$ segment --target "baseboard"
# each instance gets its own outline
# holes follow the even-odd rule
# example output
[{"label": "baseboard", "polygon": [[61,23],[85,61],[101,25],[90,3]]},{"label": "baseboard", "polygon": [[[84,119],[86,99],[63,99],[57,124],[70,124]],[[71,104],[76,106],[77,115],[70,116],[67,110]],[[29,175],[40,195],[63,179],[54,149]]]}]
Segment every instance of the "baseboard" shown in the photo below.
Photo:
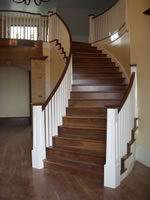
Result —
[{"label": "baseboard", "polygon": [[27,125],[31,125],[31,117],[9,117],[7,118],[0,118],[0,126],[11,126],[12,124],[12,126]]},{"label": "baseboard", "polygon": [[137,144],[136,147],[136,160],[148,167],[150,167],[150,149],[149,149]]}]

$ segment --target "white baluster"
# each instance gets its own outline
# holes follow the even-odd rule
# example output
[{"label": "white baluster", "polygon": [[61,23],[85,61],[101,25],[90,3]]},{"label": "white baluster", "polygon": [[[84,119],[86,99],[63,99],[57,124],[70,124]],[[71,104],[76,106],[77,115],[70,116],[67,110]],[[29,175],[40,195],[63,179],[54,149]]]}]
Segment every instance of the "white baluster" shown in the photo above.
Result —
[{"label": "white baluster", "polygon": [[53,133],[52,120],[52,101],[50,101],[49,104],[49,141],[51,147],[52,145],[52,139]]},{"label": "white baluster", "polygon": [[4,13],[2,11],[2,38],[4,38]]},{"label": "white baluster", "polygon": [[47,105],[44,112],[44,117],[45,121],[44,119],[45,123],[45,127],[46,139],[46,147],[49,147],[50,145],[49,140],[50,142],[49,135],[49,105]]}]

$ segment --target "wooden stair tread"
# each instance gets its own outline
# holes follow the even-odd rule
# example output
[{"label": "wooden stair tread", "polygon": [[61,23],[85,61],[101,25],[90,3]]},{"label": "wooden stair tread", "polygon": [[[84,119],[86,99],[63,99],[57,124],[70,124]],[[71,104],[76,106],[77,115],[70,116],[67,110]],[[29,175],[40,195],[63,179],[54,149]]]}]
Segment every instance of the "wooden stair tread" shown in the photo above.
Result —
[{"label": "wooden stair tread", "polygon": [[[99,102],[104,101],[109,102],[110,100],[110,102],[115,100],[113,99],[78,99],[74,98],[76,99],[71,98],[71,99],[68,100],[71,101],[101,101]],[[119,99],[114,99],[119,101],[121,100]],[[116,105],[116,104],[115,103],[115,105]]]},{"label": "wooden stair tread", "polygon": [[108,83],[96,84],[92,83],[94,84],[72,84],[73,88],[75,86],[128,86],[127,84],[121,83],[123,84],[115,83],[111,83],[113,84]]},{"label": "wooden stair tread", "polygon": [[106,150],[101,149],[99,150],[91,150],[80,148],[76,149],[78,148],[66,147],[49,147],[47,148],[48,150],[51,149],[58,150],[66,152],[69,152],[67,151],[71,152],[79,154],[79,153],[88,155],[97,156],[95,157],[99,156],[97,157],[101,156],[105,156]]},{"label": "wooden stair tread", "polygon": [[72,128],[76,129],[79,129],[88,130],[86,129],[91,130],[106,130],[106,128],[104,127],[98,127],[100,128],[94,127],[87,127],[89,128],[85,127],[71,126],[67,127],[69,126],[67,126],[66,126],[63,125],[58,127],[62,127],[70,129]]},{"label": "wooden stair tread", "polygon": [[106,146],[107,112],[106,105],[119,105],[120,102],[128,85],[126,84],[125,79],[122,75],[123,73],[119,71],[119,67],[100,50],[95,47],[92,47],[90,43],[86,43],[76,41],[72,43],[73,69],[73,79],[72,90],[70,94],[69,104],[66,110],[66,116],[63,116],[63,124],[58,127],[58,136],[53,136],[53,147],[47,148],[46,150],[47,154],[47,158],[44,162],[45,167],[51,169],[55,169],[58,171],[64,171],[68,173],[72,173],[78,175],[89,176],[95,179],[103,176],[106,153]]},{"label": "wooden stair tread", "polygon": [[99,171],[104,169],[104,167],[100,165],[98,165],[100,166],[89,163],[88,164],[86,163],[69,160],[68,160],[58,159],[60,160],[54,159],[47,159],[43,162],[50,162],[59,163],[61,165],[67,165],[71,167],[71,166],[74,167],[87,169],[92,170],[99,172]]},{"label": "wooden stair tread", "polygon": [[114,91],[73,91],[70,93],[84,93],[82,94],[86,93],[84,94],[89,93],[123,93],[126,91],[124,90],[116,90]]},{"label": "wooden stair tread", "polygon": [[[92,142],[97,143],[104,143],[104,141],[102,141],[98,140],[100,141],[96,140],[83,139],[77,138],[72,138],[68,136],[69,137],[57,136],[53,136],[53,138],[58,138],[64,140],[69,140],[67,139],[74,141],[75,140],[80,141],[84,141],[94,143]],[[80,148],[79,146],[78,148]],[[90,150],[91,150],[91,149],[90,148]]]}]

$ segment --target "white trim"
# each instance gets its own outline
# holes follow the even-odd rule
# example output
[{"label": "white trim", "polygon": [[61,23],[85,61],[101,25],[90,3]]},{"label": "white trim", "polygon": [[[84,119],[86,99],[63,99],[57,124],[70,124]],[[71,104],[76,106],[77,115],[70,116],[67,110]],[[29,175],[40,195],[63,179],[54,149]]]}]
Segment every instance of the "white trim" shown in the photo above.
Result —
[{"label": "white trim", "polygon": [[46,153],[45,138],[44,120],[44,112],[42,110],[42,106],[40,105],[38,106],[33,106],[33,142],[32,159],[32,167],[35,168],[40,169],[44,167],[43,161],[46,157]]},{"label": "white trim", "polygon": [[120,156],[120,150],[118,147],[119,141],[120,139],[118,129],[118,109],[107,109],[107,137],[106,156],[106,163],[104,167],[104,186],[106,187],[113,188],[117,188],[120,184],[120,170],[121,166],[120,159],[119,154]]},{"label": "white trim", "polygon": [[136,160],[145,165],[148,167],[150,167],[150,149],[137,144],[136,147]]}]

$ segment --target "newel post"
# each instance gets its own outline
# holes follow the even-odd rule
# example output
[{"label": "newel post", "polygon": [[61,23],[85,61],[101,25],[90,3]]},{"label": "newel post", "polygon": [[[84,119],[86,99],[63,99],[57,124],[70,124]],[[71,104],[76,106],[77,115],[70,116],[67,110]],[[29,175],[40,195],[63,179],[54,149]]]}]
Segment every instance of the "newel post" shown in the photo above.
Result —
[{"label": "newel post", "polygon": [[48,41],[50,41],[54,40],[54,16],[51,12],[49,13],[48,14]]},{"label": "newel post", "polygon": [[137,84],[137,65],[136,64],[132,64],[131,67],[131,76],[133,72],[135,73],[134,88],[134,106],[135,104],[134,111],[134,117],[137,118],[138,118],[138,99]]},{"label": "newel post", "polygon": [[95,37],[95,33],[94,20],[93,19],[94,15],[92,14],[90,15],[89,16],[89,43],[92,43],[93,42],[95,38],[93,37]]},{"label": "newel post", "polygon": [[45,137],[44,124],[44,112],[42,110],[42,106],[40,105],[35,105],[37,106],[33,106],[33,142],[32,159],[32,167],[35,168],[40,169],[44,167],[43,162],[43,161],[46,157]]},{"label": "newel post", "polygon": [[112,188],[115,188],[120,185],[120,171],[121,167],[120,156],[120,137],[118,129],[118,109],[112,109],[108,108],[107,111],[107,138],[106,157],[106,163],[104,167],[104,186]]}]

